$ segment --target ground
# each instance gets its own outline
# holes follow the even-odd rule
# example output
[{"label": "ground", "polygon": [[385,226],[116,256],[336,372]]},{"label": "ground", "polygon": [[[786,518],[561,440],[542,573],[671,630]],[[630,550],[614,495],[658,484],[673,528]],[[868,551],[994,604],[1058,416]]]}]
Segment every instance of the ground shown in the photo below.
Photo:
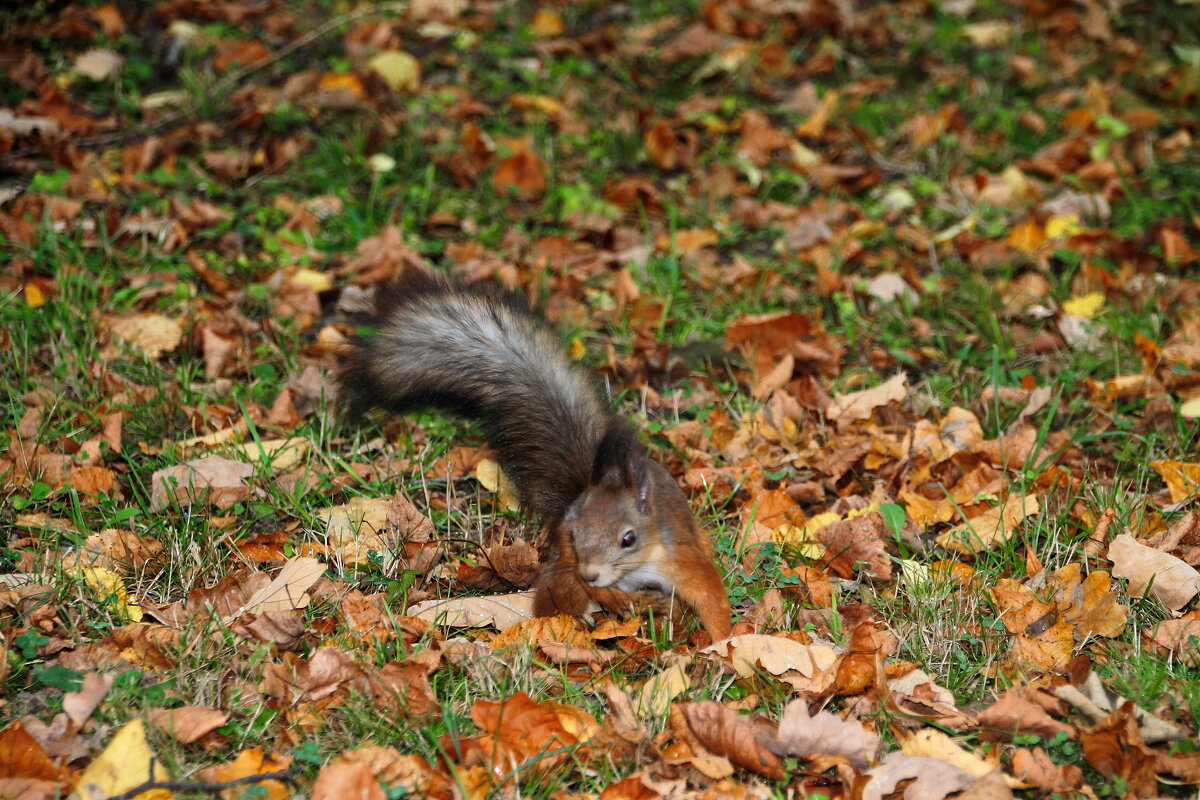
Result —
[{"label": "ground", "polygon": [[[1200,129],[1200,30],[1195,3],[1143,0],[834,2],[296,2],[40,2],[0,13],[0,718],[0,796],[192,796],[565,797],[934,795],[1190,796],[1200,780],[1200,503]],[[379,283],[417,269],[523,294],[562,334],[564,351],[601,386],[683,488],[713,547],[733,605],[734,638],[715,645],[688,615],[530,619],[526,590],[537,572],[539,525],[521,514],[476,427],[433,410],[402,417],[349,405],[332,367],[363,324],[355,312]]]}]

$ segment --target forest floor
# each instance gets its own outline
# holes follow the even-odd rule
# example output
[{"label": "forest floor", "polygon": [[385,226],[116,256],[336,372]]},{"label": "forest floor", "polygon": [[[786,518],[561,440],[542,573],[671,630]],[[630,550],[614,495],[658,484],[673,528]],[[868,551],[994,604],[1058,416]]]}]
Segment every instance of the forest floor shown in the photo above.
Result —
[{"label": "forest floor", "polygon": [[[59,2],[0,11],[0,720],[0,797],[351,797],[921,797],[1195,797],[1200,772],[1200,11],[1188,0],[546,2]],[[538,570],[537,526],[516,512],[477,429],[444,414],[347,414],[331,369],[355,328],[339,310],[391,276],[422,268],[523,293],[563,334],[563,348],[604,387],[686,492],[713,545],[734,609],[734,637],[715,645],[689,616],[531,619],[527,590]]]}]

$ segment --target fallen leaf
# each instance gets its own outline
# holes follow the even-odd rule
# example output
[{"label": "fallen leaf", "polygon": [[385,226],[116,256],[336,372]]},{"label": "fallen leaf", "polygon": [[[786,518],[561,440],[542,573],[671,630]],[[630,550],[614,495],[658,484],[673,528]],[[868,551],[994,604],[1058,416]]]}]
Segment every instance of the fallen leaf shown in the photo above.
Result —
[{"label": "fallen leaf", "polygon": [[84,675],[82,685],[78,691],[66,693],[62,701],[64,711],[77,730],[81,730],[93,712],[97,708],[113,685],[114,678],[112,674],[101,675],[93,672]]},{"label": "fallen leaf", "polygon": [[356,763],[330,763],[321,768],[313,785],[310,796],[312,800],[343,800],[343,798],[353,798],[357,800],[387,800],[387,795],[383,790],[379,782],[366,764]]},{"label": "fallen leaf", "polygon": [[214,455],[156,471],[152,474],[151,509],[156,511],[167,507],[172,500],[187,505],[203,501],[219,508],[227,508],[249,496],[250,487],[248,481],[254,473],[254,468],[249,464]]},{"label": "fallen leaf", "polygon": [[552,37],[561,35],[565,29],[565,25],[560,15],[552,9],[539,8],[535,13],[530,25],[532,32],[538,37]]},{"label": "fallen leaf", "polygon": [[810,760],[819,755],[844,757],[861,770],[866,768],[875,758],[882,744],[877,733],[867,730],[858,720],[844,720],[827,711],[821,711],[814,715],[810,715],[807,701],[803,699],[791,700],[784,710],[774,740],[767,745],[778,755],[795,757]]},{"label": "fallen leaf", "polygon": [[995,548],[1015,536],[1017,526],[1024,520],[1041,512],[1038,495],[1024,495],[1010,495],[1003,505],[994,507],[938,535],[936,541],[940,547],[966,555],[970,555]]},{"label": "fallen leaf", "polygon": [[142,314],[142,315],[108,318],[108,328],[114,337],[122,341],[152,360],[158,359],[163,353],[172,351],[182,342],[183,330],[179,323],[175,320],[159,314]]},{"label": "fallen leaf", "polygon": [[1112,575],[1129,580],[1128,590],[1131,597],[1144,597],[1148,592],[1172,611],[1178,611],[1188,604],[1200,591],[1200,572],[1185,562],[1171,555],[1139,543],[1130,534],[1121,534],[1113,539],[1109,546],[1107,557],[1113,564]]},{"label": "fallen leaf", "polygon": [[1170,652],[1183,663],[1193,667],[1200,665],[1200,612],[1193,611],[1181,619],[1159,621],[1153,628],[1149,637],[1154,644]]},{"label": "fallen leaf", "polygon": [[110,50],[104,49],[91,49],[80,55],[75,61],[74,69],[81,74],[95,81],[102,81],[114,78],[120,73],[124,60],[122,56]]},{"label": "fallen leaf", "polygon": [[689,687],[691,683],[683,664],[673,660],[661,671],[646,681],[633,704],[634,711],[641,719],[658,718],[665,716],[673,700]]},{"label": "fallen leaf", "polygon": [[543,161],[536,155],[527,151],[522,151],[502,160],[497,164],[492,180],[494,189],[502,195],[510,189],[527,200],[543,194],[547,186],[547,168]]},{"label": "fallen leaf", "polygon": [[1170,493],[1172,503],[1179,503],[1200,493],[1200,463],[1169,460],[1156,460],[1149,463],[1150,467],[1158,473],[1166,484]]},{"label": "fallen leaf", "polygon": [[150,711],[149,717],[152,724],[172,736],[181,743],[188,744],[196,741],[225,724],[228,720],[228,715],[219,709],[199,706],[185,706],[172,709],[157,708]]},{"label": "fallen leaf", "polygon": [[786,774],[781,759],[760,743],[755,734],[755,728],[734,709],[713,701],[680,704],[680,709],[692,733],[705,748],[729,759],[732,763],[774,780],[782,779]]},{"label": "fallen leaf", "polygon": [[368,67],[381,76],[393,92],[407,91],[414,92],[419,89],[421,72],[419,63],[415,57],[405,51],[395,50],[387,50],[374,55],[367,63]]},{"label": "fallen leaf", "polygon": [[902,783],[906,783],[904,797],[916,800],[939,800],[951,794],[963,793],[978,780],[974,776],[958,767],[936,758],[908,755],[898,752],[893,752],[884,758],[883,762],[867,773],[870,779],[862,791],[862,800],[881,800],[897,791]]},{"label": "fallen leaf", "polygon": [[[291,756],[264,753],[262,747],[254,747],[242,750],[233,761],[200,770],[196,775],[197,780],[213,783],[221,783],[286,770],[291,764]],[[265,794],[267,800],[287,800],[291,794],[287,784],[278,780],[263,780],[254,782],[256,795],[260,797]],[[225,800],[233,800],[242,795],[236,788],[224,794]]]},{"label": "fallen leaf", "polygon": [[[306,593],[324,574],[325,566],[315,558],[305,557],[294,557],[286,562],[274,580],[251,597],[235,616],[245,612],[258,614],[273,611],[296,610],[305,608],[312,598]],[[231,620],[227,618],[226,625]]]},{"label": "fallen leaf", "polygon": [[877,408],[903,400],[907,394],[906,375],[902,372],[874,388],[846,394],[836,394],[825,410],[826,418],[842,427],[852,422],[868,419]]},{"label": "fallen leaf", "polygon": [[764,670],[797,688],[807,687],[811,679],[831,667],[837,662],[838,654],[831,646],[815,644],[806,645],[781,636],[769,636],[757,634],[745,634],[728,638],[705,648],[701,653],[712,653],[728,659],[730,664],[740,677],[748,678]]},{"label": "fallen leaf", "polygon": [[[128,723],[117,732],[102,753],[93,760],[78,778],[74,786],[75,791],[81,798],[108,797],[121,794],[154,778],[163,782],[171,777],[146,741],[143,720],[136,719]],[[165,789],[152,789],[138,795],[139,800],[169,800],[171,793]]]},{"label": "fallen leaf", "polygon": [[464,597],[441,600],[429,600],[415,604],[408,609],[410,615],[434,624],[450,627],[477,627],[492,626],[503,631],[524,620],[533,619],[533,591],[526,592],[480,597]]}]

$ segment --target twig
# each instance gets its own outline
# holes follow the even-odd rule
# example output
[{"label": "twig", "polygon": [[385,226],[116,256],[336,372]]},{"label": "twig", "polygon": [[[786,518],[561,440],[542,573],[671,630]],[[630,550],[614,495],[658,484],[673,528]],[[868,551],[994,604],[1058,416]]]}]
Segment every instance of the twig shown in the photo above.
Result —
[{"label": "twig", "polygon": [[[77,148],[88,149],[111,146],[140,140],[177,126],[192,118],[204,100],[231,91],[247,77],[278,62],[346,24],[368,16],[402,12],[409,6],[408,0],[400,0],[363,7],[338,16],[318,26],[306,34],[284,46],[261,61],[235,70],[216,82],[206,93],[206,98],[192,100],[187,107],[158,120],[123,131],[82,138],[73,142]],[[40,148],[28,148],[18,151],[12,151],[0,159],[0,165],[19,159],[38,155],[45,151]],[[69,141],[69,137],[62,137],[55,144]]]},{"label": "twig", "polygon": [[120,794],[108,796],[105,800],[130,800],[144,792],[155,789],[165,789],[171,791],[216,793],[224,789],[264,782],[270,780],[276,780],[294,783],[298,773],[292,768],[273,772],[261,773],[221,782],[198,782],[179,780],[158,781],[153,778],[153,761],[151,767],[151,779]]}]

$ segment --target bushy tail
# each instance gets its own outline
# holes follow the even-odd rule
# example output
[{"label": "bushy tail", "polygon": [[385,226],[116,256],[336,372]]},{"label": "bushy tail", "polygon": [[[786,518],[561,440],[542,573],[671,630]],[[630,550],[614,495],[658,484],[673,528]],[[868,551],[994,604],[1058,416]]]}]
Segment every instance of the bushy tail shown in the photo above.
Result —
[{"label": "bushy tail", "polygon": [[341,364],[342,381],[359,399],[400,412],[422,407],[444,408],[481,423],[501,466],[517,486],[523,504],[534,513],[549,518],[561,518],[567,504],[586,488],[597,449],[611,421],[588,377],[571,366],[556,335],[517,297],[450,283],[422,274],[382,287],[376,304],[378,333],[360,341]]}]

